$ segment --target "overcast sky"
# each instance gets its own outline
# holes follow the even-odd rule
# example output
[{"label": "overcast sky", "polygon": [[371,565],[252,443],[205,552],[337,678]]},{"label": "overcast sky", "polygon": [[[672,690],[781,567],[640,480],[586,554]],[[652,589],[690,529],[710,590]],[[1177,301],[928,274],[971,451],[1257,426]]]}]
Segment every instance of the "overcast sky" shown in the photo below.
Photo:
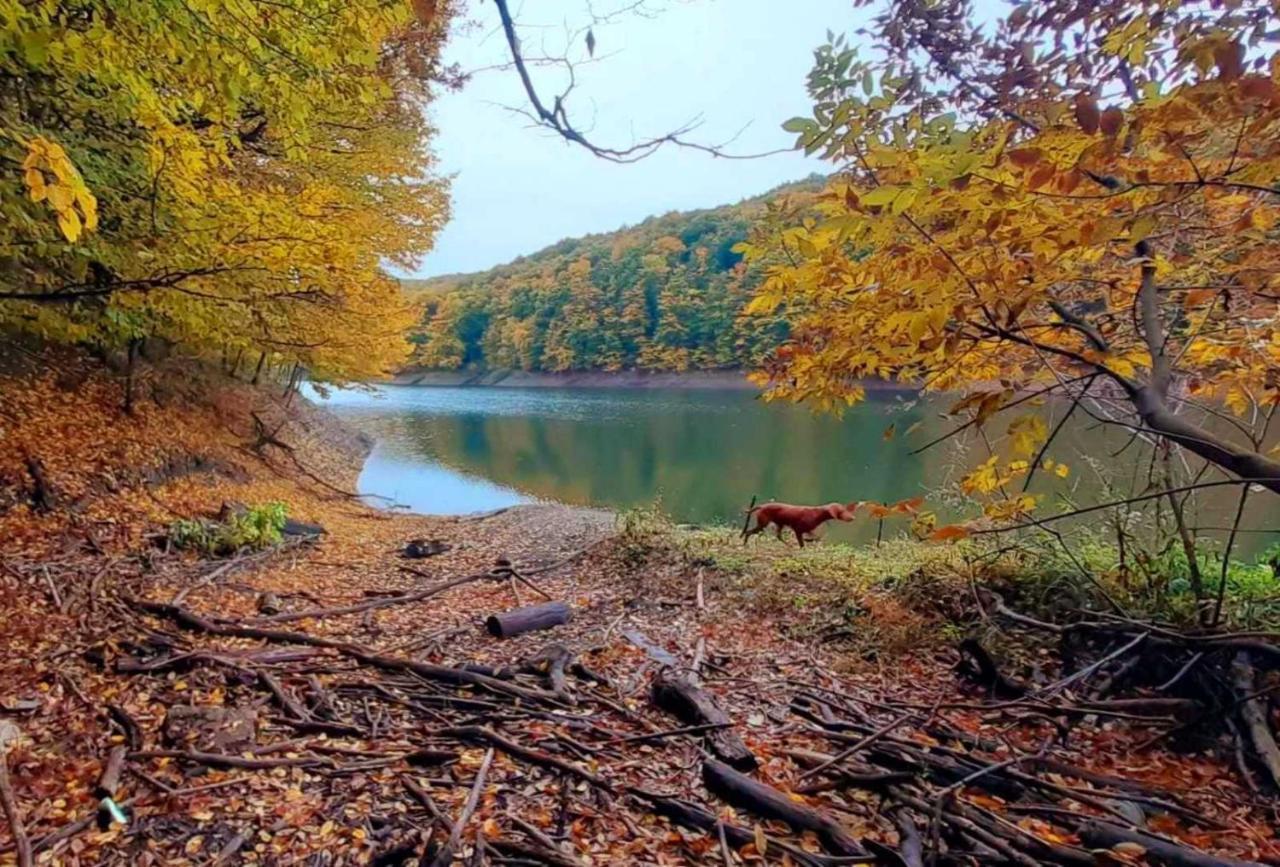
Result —
[{"label": "overcast sky", "polygon": [[[792,153],[749,161],[720,160],[694,151],[667,149],[637,164],[617,165],[599,159],[503,108],[527,105],[516,74],[509,70],[478,73],[461,92],[441,95],[430,110],[441,171],[453,175],[453,217],[416,273],[425,276],[488,268],[569,237],[612,230],[655,214],[734,202],[826,167]],[[570,110],[575,123],[601,144],[620,147],[702,117],[702,126],[690,136],[707,143],[721,142],[747,126],[729,150],[748,153],[788,146],[794,137],[778,128],[789,117],[809,112],[804,82],[815,47],[824,42],[826,29],[851,31],[856,19],[850,0],[649,0],[660,13],[650,19],[628,14],[594,28],[598,61],[580,67]],[[587,24],[587,0],[512,0],[526,55],[565,53],[566,32]],[[456,33],[445,56],[470,71],[502,62],[507,56],[494,5],[486,0],[471,0],[465,18],[479,24]],[[532,73],[551,99],[561,82],[555,69],[535,68]],[[625,4],[626,0],[591,0],[597,14]],[[569,57],[586,58],[580,38],[568,49]]]}]

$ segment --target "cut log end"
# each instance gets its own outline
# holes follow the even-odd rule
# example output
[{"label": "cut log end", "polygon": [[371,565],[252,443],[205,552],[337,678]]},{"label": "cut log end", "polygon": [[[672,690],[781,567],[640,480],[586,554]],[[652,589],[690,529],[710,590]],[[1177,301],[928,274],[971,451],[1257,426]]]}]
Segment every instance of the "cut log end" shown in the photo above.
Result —
[{"label": "cut log end", "polygon": [[571,608],[566,602],[555,601],[521,608],[490,615],[485,621],[488,632],[495,637],[507,638],[527,632],[549,628],[567,623],[571,615]]}]

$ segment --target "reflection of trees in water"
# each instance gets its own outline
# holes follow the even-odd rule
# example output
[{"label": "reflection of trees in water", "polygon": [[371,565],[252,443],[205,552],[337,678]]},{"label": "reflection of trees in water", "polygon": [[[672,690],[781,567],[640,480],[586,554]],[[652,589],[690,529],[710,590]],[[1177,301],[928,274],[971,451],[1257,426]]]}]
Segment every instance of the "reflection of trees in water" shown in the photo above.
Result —
[{"label": "reflection of trees in water", "polygon": [[[892,501],[938,490],[988,448],[981,437],[951,441],[914,456],[910,450],[951,429],[958,421],[943,416],[951,400],[939,398],[900,405],[878,396],[851,409],[841,421],[793,407],[763,404],[744,393],[665,393],[631,392],[607,400],[593,395],[593,411],[562,416],[543,408],[538,416],[472,412],[429,414],[387,404],[385,414],[358,414],[357,424],[380,439],[382,449],[397,459],[411,461],[424,458],[539,498],[571,503],[623,507],[648,503],[660,494],[666,509],[678,519],[691,522],[736,521],[750,496],[808,503],[856,500]],[[1047,494],[1042,509],[1054,511],[1066,501],[1082,504],[1123,497],[1131,484],[1141,485],[1148,467],[1135,447],[1127,470],[1110,476],[1127,482],[1107,493],[1087,460],[1092,456],[1115,468],[1114,454],[1130,439],[1127,430],[1098,424],[1078,413],[1054,444],[1052,457],[1072,466],[1067,480],[1040,473],[1031,490]],[[1217,517],[1234,508],[1234,493],[1225,491],[1202,494],[1198,511],[1206,525],[1225,522]],[[1247,517],[1246,527],[1274,527],[1277,509],[1260,503]],[[875,538],[866,521],[833,530],[842,538]],[[1007,421],[998,418],[989,423],[988,438],[999,448]],[[1240,550],[1265,548],[1265,537],[1253,536],[1239,544]],[[930,504],[948,521],[954,516],[932,496]],[[898,435],[886,442],[883,432],[892,421]],[[1062,407],[1041,410],[1053,416]]]},{"label": "reflection of trees in water", "polygon": [[[881,407],[858,408],[842,421],[784,407],[767,407],[743,395],[734,395],[729,407],[723,397],[693,395],[680,402],[627,400],[596,419],[567,419],[543,416],[397,415],[391,451],[424,454],[444,464],[544,498],[569,502],[626,506],[647,503],[660,494],[668,510],[681,520],[702,521],[733,518],[751,495],[805,502],[862,499],[888,499],[921,491],[924,463],[901,446],[882,442],[886,419]],[[908,426],[922,416],[917,408],[898,417],[899,427]]]}]

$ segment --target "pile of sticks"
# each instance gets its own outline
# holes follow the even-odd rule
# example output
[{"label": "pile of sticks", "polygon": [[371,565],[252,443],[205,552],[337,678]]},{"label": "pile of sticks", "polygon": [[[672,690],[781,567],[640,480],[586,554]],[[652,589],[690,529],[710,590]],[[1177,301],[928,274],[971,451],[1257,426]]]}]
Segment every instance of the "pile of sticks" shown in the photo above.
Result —
[{"label": "pile of sticks", "polygon": [[[1257,792],[1280,787],[1267,698],[1257,665],[1274,666],[1280,649],[1270,636],[1186,634],[1158,625],[1114,619],[1082,619],[1062,626],[1021,615],[990,592],[982,597],[987,614],[1014,627],[1057,635],[1065,655],[1062,675],[1051,683],[1031,684],[1007,674],[978,642],[962,643],[960,673],[984,694],[965,700],[908,701],[833,687],[830,676],[783,684],[782,716],[748,730],[714,677],[702,678],[702,647],[688,666],[628,630],[623,637],[649,654],[642,696],[586,663],[586,650],[558,636],[499,665],[434,661],[292,626],[413,603],[477,579],[533,586],[507,563],[492,570],[347,604],[226,619],[181,604],[120,596],[111,609],[127,613],[117,655],[101,662],[120,678],[149,679],[148,690],[161,693],[171,673],[224,688],[230,704],[269,709],[250,748],[224,751],[164,742],[161,727],[111,703],[102,714],[124,745],[105,751],[98,791],[112,800],[126,775],[141,782],[116,810],[174,803],[199,788],[162,775],[176,768],[253,772],[291,769],[328,791],[337,816],[356,786],[391,774],[414,813],[367,826],[377,864],[449,864],[466,854],[477,863],[584,865],[587,843],[574,836],[574,817],[621,816],[633,840],[661,839],[651,820],[657,815],[707,841],[702,855],[729,865],[749,856],[806,865],[1095,864],[1098,850],[1141,852],[1157,863],[1206,867],[1251,863],[1220,857],[1152,829],[1155,815],[1215,833],[1235,833],[1171,791],[1079,767],[1060,757],[1076,726],[1099,718],[1149,726],[1155,739],[1206,738],[1222,727],[1234,736],[1241,770]],[[34,836],[17,850],[22,865],[50,850],[54,861],[76,835],[113,814],[82,819]],[[212,863],[230,863],[253,834],[243,827],[199,831],[220,847]],[[160,827],[157,812],[145,812],[129,835],[180,834],[181,821]],[[995,723],[997,735],[956,724],[952,711],[974,712]],[[555,631],[568,615],[520,615],[515,622]],[[0,775],[0,801],[14,803],[8,778]]]}]

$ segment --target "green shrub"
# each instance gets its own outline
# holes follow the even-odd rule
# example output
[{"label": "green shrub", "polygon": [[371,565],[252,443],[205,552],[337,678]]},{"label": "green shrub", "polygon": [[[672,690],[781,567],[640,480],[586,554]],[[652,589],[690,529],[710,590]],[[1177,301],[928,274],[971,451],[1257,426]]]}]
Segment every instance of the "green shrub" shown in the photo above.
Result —
[{"label": "green shrub", "polygon": [[287,506],[280,502],[271,502],[236,512],[223,521],[179,519],[169,526],[169,540],[178,548],[197,551],[209,556],[226,556],[242,550],[260,550],[280,543],[287,516]]},{"label": "green shrub", "polygon": [[627,565],[634,566],[644,563],[656,549],[660,547],[664,538],[674,529],[674,525],[661,509],[660,501],[656,500],[651,504],[635,507],[620,513],[617,517],[617,535],[620,556]]}]

